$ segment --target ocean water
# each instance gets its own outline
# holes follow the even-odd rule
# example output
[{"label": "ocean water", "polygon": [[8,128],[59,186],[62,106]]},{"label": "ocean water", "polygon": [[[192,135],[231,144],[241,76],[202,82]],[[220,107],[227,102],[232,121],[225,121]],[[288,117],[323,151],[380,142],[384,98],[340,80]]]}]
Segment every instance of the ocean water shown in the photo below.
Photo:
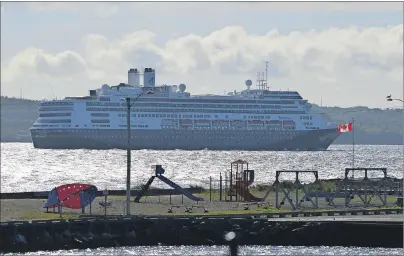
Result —
[{"label": "ocean water", "polygon": [[[389,145],[384,146],[368,145],[356,145],[354,159],[352,152],[352,145],[333,145],[326,151],[315,152],[263,151],[213,151],[207,150],[193,151],[177,150],[169,151],[147,150],[132,150],[132,186],[144,184],[153,173],[151,165],[160,163],[166,171],[164,175],[180,185],[186,187],[193,185],[208,187],[209,175],[214,179],[219,179],[219,174],[229,171],[231,162],[240,159],[244,160],[249,162],[249,169],[255,170],[255,184],[272,184],[275,179],[275,170],[318,170],[320,179],[337,178],[344,178],[344,168],[352,167],[353,159],[355,167],[388,167],[388,176],[393,176],[399,178],[403,178],[403,146]],[[57,150],[35,149],[31,143],[1,143],[1,192],[45,191],[66,183],[80,182],[94,184],[100,189],[125,189],[126,179],[126,150]],[[309,175],[302,175],[302,181],[313,181],[315,176]],[[294,176],[284,176],[283,179],[294,180]],[[380,173],[370,173],[374,177],[380,177]],[[157,186],[165,187],[157,182]],[[354,174],[359,177],[359,173]]]},{"label": "ocean water", "polygon": [[[211,151],[207,150],[195,151],[176,150],[172,151],[140,150],[132,152],[132,185],[140,184],[145,182],[152,173],[151,165],[156,164],[162,164],[166,171],[165,176],[184,186],[195,185],[208,186],[209,177],[218,178],[219,173],[229,171],[231,162],[240,159],[249,161],[249,169],[255,169],[255,184],[268,184],[274,182],[276,170],[318,170],[320,179],[335,178],[342,178],[344,174],[344,168],[352,166],[352,145],[333,145],[327,151],[319,152],[282,152],[260,151]],[[80,182],[95,184],[99,189],[124,189],[126,176],[126,151],[120,150],[52,150],[34,149],[31,143],[1,143],[1,192],[15,192],[48,190],[63,183]],[[148,247],[137,247],[104,248],[81,250],[64,250],[49,252],[38,252],[23,254],[5,254],[8,255],[145,255],[229,255],[228,246],[160,246]],[[404,250],[400,248],[321,247],[271,246],[241,246],[239,250],[239,255],[404,255]],[[403,178],[403,146],[378,146],[356,145],[355,150],[355,167],[387,167],[389,176],[393,176],[399,178]],[[303,180],[309,181],[313,180],[311,176],[302,176]],[[284,179],[294,179],[291,176]],[[374,177],[379,176],[375,172]],[[354,175],[359,176],[359,172]]]},{"label": "ocean water", "polygon": [[[81,250],[63,250],[51,252],[38,252],[22,254],[5,254],[8,255],[29,255],[33,256],[42,255],[81,255],[85,256],[112,255],[110,256],[118,255],[127,256],[125,255],[143,256],[168,255],[172,256],[176,255],[180,256],[185,255],[209,255],[220,256],[229,255],[229,251],[228,247],[222,246],[159,246],[151,247],[131,247],[109,248],[104,248]],[[404,250],[401,248],[374,248],[352,247],[300,247],[294,246],[240,246],[238,255],[404,255]]]}]

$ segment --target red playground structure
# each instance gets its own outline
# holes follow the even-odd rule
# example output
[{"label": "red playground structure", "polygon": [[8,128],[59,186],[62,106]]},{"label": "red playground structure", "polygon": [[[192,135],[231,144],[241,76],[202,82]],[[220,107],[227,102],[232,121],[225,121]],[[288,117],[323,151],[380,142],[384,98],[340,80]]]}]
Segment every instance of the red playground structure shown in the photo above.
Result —
[{"label": "red playground structure", "polygon": [[223,176],[221,171],[218,180],[215,180],[210,177],[209,185],[210,195],[210,201],[212,201],[212,197],[213,193],[217,193],[219,197],[219,201],[242,202],[261,202],[265,200],[266,196],[263,198],[256,197],[250,193],[249,188],[254,181],[254,170],[250,170],[248,162],[242,160],[238,160],[231,163],[230,171],[224,172]]},{"label": "red playground structure", "polygon": [[86,184],[66,184],[57,187],[51,190],[49,194],[48,199],[43,208],[65,207],[73,209],[82,209],[87,206],[91,204],[97,195],[97,189],[94,185]]},{"label": "red playground structure", "polygon": [[[232,201],[232,196],[236,193],[236,201],[257,202],[264,200],[255,196],[251,194],[249,190],[249,186],[251,186],[254,181],[254,170],[249,170],[248,166],[248,162],[242,160],[238,160],[231,163],[230,178],[230,201]],[[235,177],[235,182],[233,181]],[[238,199],[237,195],[240,197]]]}]

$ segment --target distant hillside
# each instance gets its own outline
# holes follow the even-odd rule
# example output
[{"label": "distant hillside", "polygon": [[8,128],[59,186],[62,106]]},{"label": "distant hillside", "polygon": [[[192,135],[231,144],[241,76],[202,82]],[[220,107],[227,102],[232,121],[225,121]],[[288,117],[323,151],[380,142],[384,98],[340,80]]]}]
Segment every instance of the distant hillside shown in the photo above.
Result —
[{"label": "distant hillside", "polygon": [[[403,113],[401,109],[389,109],[385,110],[379,109],[372,109],[365,107],[339,108],[340,107],[321,107],[313,105],[312,111],[316,113],[321,113],[329,117],[330,121],[342,124],[351,120],[355,116],[355,144],[389,144],[398,145],[402,144],[403,140],[402,129],[403,131]],[[10,98],[1,96],[1,142],[31,142],[29,129],[35,121],[37,117],[37,112],[39,101],[22,99]],[[352,144],[352,133],[348,134],[342,134],[333,144]]]},{"label": "distant hillside", "polygon": [[[403,145],[403,109],[387,109],[383,110],[378,108],[370,108],[361,106],[348,108],[330,107],[320,107],[316,105],[313,105],[312,112],[319,113],[324,113],[334,122],[341,124],[352,121],[354,117],[355,139],[355,144],[396,145]],[[345,134],[341,134],[334,144],[352,144],[352,133],[347,133]]]},{"label": "distant hillside", "polygon": [[38,117],[38,112],[39,101],[11,98],[1,96],[0,107],[1,105],[1,142],[31,142],[31,138],[29,133],[29,129]]}]

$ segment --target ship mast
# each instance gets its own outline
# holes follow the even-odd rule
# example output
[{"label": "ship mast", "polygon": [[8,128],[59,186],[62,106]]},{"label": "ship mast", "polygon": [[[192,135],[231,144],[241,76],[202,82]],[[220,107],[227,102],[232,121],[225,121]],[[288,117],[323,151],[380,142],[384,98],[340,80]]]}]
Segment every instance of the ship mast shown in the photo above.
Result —
[{"label": "ship mast", "polygon": [[265,82],[265,86],[267,90],[269,89],[268,86],[268,61],[264,62],[266,63],[265,73],[266,75]]},{"label": "ship mast", "polygon": [[265,75],[263,71],[262,73],[262,77],[260,72],[258,72],[257,77],[257,86],[259,91],[269,90],[268,83],[268,61],[266,61],[265,73]]}]

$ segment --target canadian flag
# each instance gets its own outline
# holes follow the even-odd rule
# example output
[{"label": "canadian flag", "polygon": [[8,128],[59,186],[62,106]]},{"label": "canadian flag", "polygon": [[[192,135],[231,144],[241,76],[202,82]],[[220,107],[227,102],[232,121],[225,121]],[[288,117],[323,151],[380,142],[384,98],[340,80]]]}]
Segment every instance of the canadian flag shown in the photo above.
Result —
[{"label": "canadian flag", "polygon": [[338,128],[337,133],[340,134],[338,133],[350,132],[354,129],[353,128],[352,122],[347,123],[349,124],[338,125]]}]

